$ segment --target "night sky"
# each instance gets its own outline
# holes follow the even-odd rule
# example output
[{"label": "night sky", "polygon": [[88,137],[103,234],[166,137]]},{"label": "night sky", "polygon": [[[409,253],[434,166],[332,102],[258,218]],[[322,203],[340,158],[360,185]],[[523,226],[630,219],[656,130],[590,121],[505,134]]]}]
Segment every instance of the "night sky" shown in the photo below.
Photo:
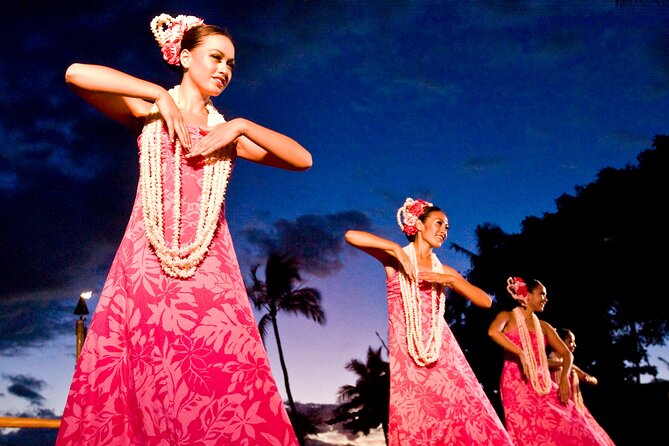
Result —
[{"label": "night sky", "polygon": [[[278,318],[294,397],[300,402],[335,403],[338,388],[356,379],[344,366],[351,358],[364,359],[368,346],[378,348],[388,335],[384,271],[378,262],[343,243],[345,229],[366,229],[404,244],[405,240],[396,223],[394,214],[406,197],[427,199],[444,209],[450,220],[449,240],[436,254],[464,274],[468,260],[447,247],[450,241],[476,252],[475,226],[490,222],[510,233],[519,231],[523,218],[555,211],[554,199],[594,180],[599,169],[635,164],[638,153],[649,148],[655,135],[669,133],[669,7],[651,1],[618,6],[614,1],[400,1],[278,1],[160,2],[119,0],[114,2],[14,2],[0,29],[4,49],[0,73],[0,241],[2,273],[0,284],[0,415],[62,413],[74,365],[74,309],[80,292],[92,289],[91,314],[128,219],[138,181],[136,137],[126,128],[105,118],[66,87],[63,73],[73,61],[107,65],[169,87],[179,82],[179,76],[164,64],[148,24],[159,13],[196,15],[232,31],[236,46],[237,67],[230,86],[213,102],[228,119],[241,116],[293,137],[311,151],[315,165],[307,172],[282,171],[239,160],[227,191],[226,212],[243,274],[248,278],[251,265],[263,262],[269,248],[288,246],[303,263],[304,285],[320,289],[328,322],[322,326],[305,319],[282,315]],[[283,393],[283,381],[272,335],[266,343],[277,383]],[[661,375],[669,376],[667,362],[657,362]],[[588,342],[587,333],[578,333],[580,345]],[[669,359],[669,348],[654,351]],[[559,305],[559,296],[553,296],[549,305]]]}]

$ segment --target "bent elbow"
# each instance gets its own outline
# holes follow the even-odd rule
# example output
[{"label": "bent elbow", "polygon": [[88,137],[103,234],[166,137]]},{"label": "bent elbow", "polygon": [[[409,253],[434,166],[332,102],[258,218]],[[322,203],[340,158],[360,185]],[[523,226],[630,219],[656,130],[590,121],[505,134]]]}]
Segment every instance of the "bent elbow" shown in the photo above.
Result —
[{"label": "bent elbow", "polygon": [[307,152],[305,156],[301,159],[299,163],[296,164],[296,169],[299,171],[305,171],[311,168],[313,164],[313,162],[311,154]]},{"label": "bent elbow", "polygon": [[492,306],[492,300],[490,296],[488,294],[481,290],[479,290],[478,295],[475,301],[474,302],[476,306],[486,309],[490,309]]},{"label": "bent elbow", "polygon": [[65,73],[65,82],[69,85],[76,85],[79,78],[80,78],[83,66],[83,64],[79,63],[72,63],[67,69]]}]

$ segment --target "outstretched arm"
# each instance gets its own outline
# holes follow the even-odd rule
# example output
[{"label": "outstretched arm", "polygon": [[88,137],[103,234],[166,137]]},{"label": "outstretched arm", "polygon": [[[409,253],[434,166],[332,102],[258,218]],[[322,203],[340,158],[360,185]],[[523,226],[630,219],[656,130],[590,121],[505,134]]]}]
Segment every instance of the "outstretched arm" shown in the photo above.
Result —
[{"label": "outstretched arm", "polygon": [[427,272],[419,272],[420,279],[433,283],[438,283],[451,289],[462,296],[471,301],[474,305],[485,308],[490,308],[492,305],[492,300],[488,294],[478,287],[472,284],[454,269],[446,265],[442,265],[443,273]]},{"label": "outstretched arm", "polygon": [[206,156],[233,142],[236,144],[237,156],[263,165],[296,171],[303,171],[309,169],[312,165],[312,158],[310,153],[292,138],[242,118],[236,118],[230,121],[220,124],[213,128],[202,128],[209,133],[195,144],[188,157],[199,156]]},{"label": "outstretched arm", "polygon": [[105,66],[77,63],[68,66],[65,76],[66,83],[85,100],[109,117],[137,131],[141,128],[144,119],[149,113],[154,102],[158,107],[161,114],[167,125],[168,130],[171,140],[176,136],[186,147],[190,146],[189,134],[180,111],[167,91],[161,86],[135,77],[120,71]]},{"label": "outstretched arm", "polygon": [[350,230],[345,233],[345,240],[351,245],[363,251],[377,259],[383,264],[386,269],[388,277],[399,267],[415,280],[417,277],[417,273],[409,258],[400,245],[394,242],[364,231]]},{"label": "outstretched arm", "polygon": [[572,369],[576,372],[580,380],[588,384],[594,385],[598,385],[598,381],[596,377],[585,372],[577,366],[576,365],[572,365]]}]

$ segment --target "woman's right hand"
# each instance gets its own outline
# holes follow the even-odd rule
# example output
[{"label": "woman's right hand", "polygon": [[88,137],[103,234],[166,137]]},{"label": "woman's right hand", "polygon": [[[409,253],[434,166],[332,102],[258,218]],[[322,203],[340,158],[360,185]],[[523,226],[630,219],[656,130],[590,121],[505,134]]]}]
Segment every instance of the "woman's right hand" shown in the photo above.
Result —
[{"label": "woman's right hand", "polygon": [[166,90],[158,96],[158,98],[154,101],[157,107],[166,124],[168,133],[171,141],[178,139],[183,147],[188,151],[191,147],[190,136],[185,121],[181,112],[171,95]]},{"label": "woman's right hand", "polygon": [[571,387],[568,375],[566,374],[561,374],[559,385],[559,389],[558,394],[560,401],[565,404],[570,400]]},{"label": "woman's right hand", "polygon": [[397,259],[399,266],[412,280],[417,281],[418,279],[418,273],[411,260],[404,250],[398,245],[398,246],[394,248],[392,252],[393,256]]},{"label": "woman's right hand", "polygon": [[525,354],[521,353],[519,356],[523,376],[528,382],[530,378],[529,370],[529,366],[527,363],[527,358]]}]

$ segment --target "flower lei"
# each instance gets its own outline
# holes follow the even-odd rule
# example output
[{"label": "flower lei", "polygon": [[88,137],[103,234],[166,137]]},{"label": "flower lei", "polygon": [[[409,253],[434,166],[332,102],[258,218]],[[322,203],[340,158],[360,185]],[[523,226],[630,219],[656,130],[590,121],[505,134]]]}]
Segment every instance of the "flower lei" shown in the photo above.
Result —
[{"label": "flower lei", "polygon": [[528,294],[527,285],[521,277],[508,277],[507,280],[507,290],[515,300],[519,301],[523,307],[527,305]]},{"label": "flower lei", "polygon": [[[444,313],[445,305],[445,295],[442,288],[437,299],[437,285],[433,283],[431,291],[431,318],[429,335],[427,341],[423,343],[422,314],[421,297],[418,282],[410,278],[403,270],[399,275],[400,290],[404,309],[407,345],[409,354],[418,366],[424,367],[437,361],[441,348],[445,323]],[[418,269],[415,246],[411,243],[403,248],[409,257],[416,271]],[[442,266],[436,255],[432,253],[431,259],[433,272],[443,272]]]},{"label": "flower lei", "polygon": [[418,233],[417,224],[418,218],[423,215],[425,207],[430,207],[434,205],[421,199],[414,200],[411,198],[407,198],[402,206],[397,210],[397,222],[403,232],[410,236],[412,236]]},{"label": "flower lei", "polygon": [[[545,344],[543,335],[538,317],[532,312],[533,327],[537,340],[537,347],[539,359],[539,364],[537,365],[531,342],[528,328],[525,322],[524,314],[520,308],[517,307],[512,310],[518,329],[520,337],[523,354],[525,358],[525,362],[529,368],[528,373],[530,382],[535,391],[540,395],[545,395],[549,393],[552,387],[547,358],[545,351]],[[541,372],[541,383],[539,379],[539,369]]]},{"label": "flower lei", "polygon": [[[159,114],[158,107],[154,104],[143,129],[140,145],[140,187],[145,233],[149,242],[154,249],[165,273],[172,277],[185,279],[191,277],[207,253],[218,223],[219,217],[232,167],[232,155],[224,150],[220,150],[204,159],[200,214],[193,242],[185,246],[180,246],[181,206],[181,173],[182,151],[180,141],[174,143],[174,173],[173,224],[171,245],[167,243],[164,230],[163,191],[163,180],[161,154],[161,137],[164,122]],[[209,100],[206,106],[208,113],[208,126],[213,126],[226,121]],[[179,106],[179,85],[168,91]]]},{"label": "flower lei", "polygon": [[160,45],[164,60],[169,64],[179,66],[180,62],[181,42],[185,33],[190,29],[196,26],[203,25],[204,23],[203,19],[194,16],[180,15],[173,17],[164,13],[153,18],[149,25],[156,41]]}]

